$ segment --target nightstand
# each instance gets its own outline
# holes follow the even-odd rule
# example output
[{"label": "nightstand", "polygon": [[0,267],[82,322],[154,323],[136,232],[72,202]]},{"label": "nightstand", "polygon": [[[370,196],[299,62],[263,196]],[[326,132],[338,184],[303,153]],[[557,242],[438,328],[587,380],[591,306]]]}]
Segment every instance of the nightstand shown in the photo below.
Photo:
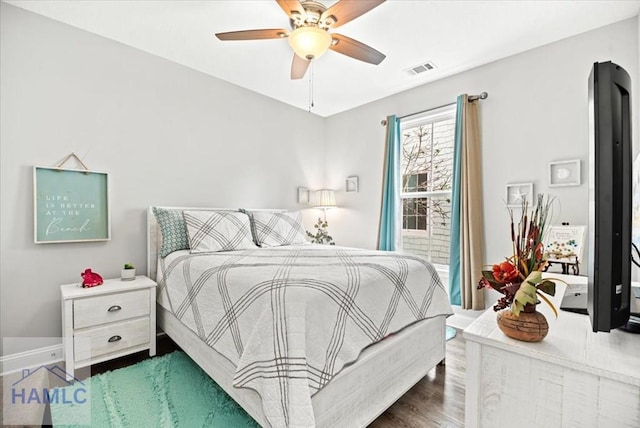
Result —
[{"label": "nightstand", "polygon": [[66,367],[67,380],[72,380],[76,369],[122,356],[148,349],[150,357],[156,355],[156,283],[145,276],[137,276],[134,281],[122,281],[118,278],[106,280],[102,285],[90,288],[83,288],[78,284],[61,285],[62,307],[62,330],[64,339],[63,343]]}]

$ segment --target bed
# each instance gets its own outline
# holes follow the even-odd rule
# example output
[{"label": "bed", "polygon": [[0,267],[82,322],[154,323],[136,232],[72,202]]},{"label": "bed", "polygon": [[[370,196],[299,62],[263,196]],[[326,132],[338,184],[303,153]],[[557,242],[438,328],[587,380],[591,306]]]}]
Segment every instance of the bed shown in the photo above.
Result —
[{"label": "bed", "polygon": [[[262,426],[292,426],[307,427],[366,426],[445,358],[445,319],[452,313],[444,289],[433,267],[417,257],[334,246],[323,246],[299,242],[290,245],[261,248],[252,245],[235,251],[195,252],[196,246],[163,254],[162,234],[152,207],[147,212],[148,275],[159,282],[157,317],[160,328]],[[155,207],[162,210],[184,213],[192,222],[195,215],[232,213],[235,222],[237,210],[205,208]],[[288,214],[277,210],[253,210],[249,214],[263,217],[277,213]],[[383,282],[392,283],[388,299],[384,296]],[[206,220],[199,219],[198,227],[205,231]],[[416,278],[423,278],[424,284],[415,286]],[[319,296],[310,300],[305,296],[310,293]],[[344,291],[334,288],[344,282]],[[256,220],[250,224],[254,236]],[[198,234],[189,229],[190,239]],[[380,306],[378,299],[388,302]]]}]

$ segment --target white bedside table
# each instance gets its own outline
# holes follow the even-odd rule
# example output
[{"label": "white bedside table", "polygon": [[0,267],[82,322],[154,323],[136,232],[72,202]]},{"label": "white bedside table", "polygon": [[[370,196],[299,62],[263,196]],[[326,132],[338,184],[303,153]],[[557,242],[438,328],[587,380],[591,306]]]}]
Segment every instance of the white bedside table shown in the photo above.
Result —
[{"label": "white bedside table", "polygon": [[150,357],[156,355],[156,283],[145,276],[137,276],[134,281],[122,281],[118,278],[105,280],[102,285],[90,288],[83,288],[77,284],[61,285],[62,307],[62,330],[64,339],[63,343],[67,376],[67,380],[72,380],[76,369],[122,356],[148,349]]}]

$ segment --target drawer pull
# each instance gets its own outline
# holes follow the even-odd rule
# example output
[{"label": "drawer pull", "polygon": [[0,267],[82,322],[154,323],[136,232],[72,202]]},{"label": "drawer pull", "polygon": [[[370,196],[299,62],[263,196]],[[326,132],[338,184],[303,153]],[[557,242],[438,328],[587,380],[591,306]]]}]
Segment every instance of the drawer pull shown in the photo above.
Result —
[{"label": "drawer pull", "polygon": [[114,305],[108,308],[108,312],[113,312],[118,311],[122,309],[121,306],[117,305]]},{"label": "drawer pull", "polygon": [[114,335],[108,339],[108,342],[113,343],[111,342],[116,342],[122,339],[122,337],[118,335]]}]

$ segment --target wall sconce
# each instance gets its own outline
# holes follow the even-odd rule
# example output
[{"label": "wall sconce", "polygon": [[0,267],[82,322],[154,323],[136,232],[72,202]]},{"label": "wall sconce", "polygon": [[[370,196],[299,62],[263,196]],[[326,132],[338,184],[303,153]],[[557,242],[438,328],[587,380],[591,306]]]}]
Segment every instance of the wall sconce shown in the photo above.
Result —
[{"label": "wall sconce", "polygon": [[337,207],[335,197],[335,193],[333,189],[322,189],[317,191],[318,196],[319,195],[318,199],[319,205],[318,203],[317,208],[323,209],[324,213],[324,218],[326,222],[326,213],[327,209]]},{"label": "wall sconce", "polygon": [[318,202],[319,200],[318,208],[328,209],[329,208],[333,208],[337,206],[336,204],[335,193],[333,189],[323,189],[316,191],[319,195]]}]

